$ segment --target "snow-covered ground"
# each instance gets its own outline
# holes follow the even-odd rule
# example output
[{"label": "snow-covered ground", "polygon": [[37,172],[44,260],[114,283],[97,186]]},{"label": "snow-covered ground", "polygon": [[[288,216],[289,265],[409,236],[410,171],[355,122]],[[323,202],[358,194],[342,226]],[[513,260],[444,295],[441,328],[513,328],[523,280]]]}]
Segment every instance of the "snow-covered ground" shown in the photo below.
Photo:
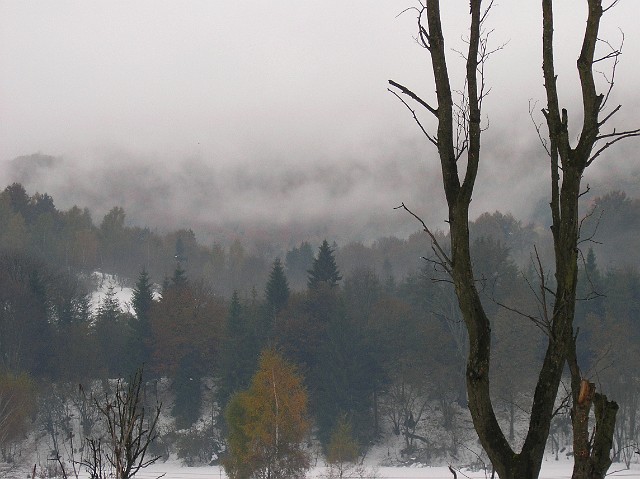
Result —
[{"label": "snow-covered ground", "polygon": [[[180,462],[169,462],[156,464],[137,474],[140,479],[155,479],[163,473],[165,479],[222,479],[227,478],[223,468],[218,466],[202,467],[192,467],[188,468],[181,466]],[[365,479],[373,478],[386,479],[452,479],[453,476],[447,467],[368,467],[365,476],[349,476]],[[572,460],[567,459],[558,461],[553,460],[545,461],[542,467],[540,479],[566,479],[571,478]],[[622,464],[613,464],[609,473],[609,477],[640,478],[640,467],[632,464],[632,469],[626,470]],[[485,479],[490,477],[490,472],[485,475],[485,471],[475,471],[462,470],[457,472],[458,479]],[[307,475],[308,478],[319,478],[327,477],[327,470],[324,466],[312,468]]]},{"label": "snow-covered ground", "polygon": [[96,311],[106,295],[110,286],[113,286],[115,295],[123,311],[127,312],[131,312],[131,301],[133,292],[133,288],[123,286],[119,280],[114,276],[95,271],[92,275],[92,282],[96,285],[97,289],[91,293],[91,302],[92,310]]}]

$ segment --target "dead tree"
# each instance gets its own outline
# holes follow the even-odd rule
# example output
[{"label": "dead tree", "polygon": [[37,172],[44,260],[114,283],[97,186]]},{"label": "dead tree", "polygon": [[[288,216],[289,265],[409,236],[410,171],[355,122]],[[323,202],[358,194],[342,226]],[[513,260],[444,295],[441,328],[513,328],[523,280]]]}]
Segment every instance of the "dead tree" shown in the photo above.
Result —
[{"label": "dead tree", "polygon": [[[583,378],[578,364],[574,332],[572,326],[576,298],[577,266],[580,235],[578,213],[578,200],[581,195],[581,180],[587,167],[609,147],[621,140],[640,135],[640,129],[621,131],[602,132],[602,127],[621,109],[620,104],[605,114],[605,108],[614,83],[615,69],[622,50],[614,48],[598,59],[595,55],[601,19],[605,11],[616,5],[616,0],[604,9],[602,0],[587,0],[588,14],[581,51],[577,62],[583,105],[583,122],[576,146],[572,146],[568,134],[568,113],[566,109],[560,110],[553,53],[553,0],[543,0],[543,68],[547,101],[547,108],[543,110],[547,125],[549,142],[547,151],[551,161],[552,194],[551,205],[553,224],[552,229],[556,262],[556,274],[557,286],[555,296],[554,317],[564,324],[560,333],[566,349],[572,384],[572,416],[574,455],[573,478],[603,478],[611,463],[610,455],[618,405],[602,394],[595,391],[595,385]],[[605,60],[613,60],[613,66],[606,93],[598,93],[594,78],[594,65]],[[589,411],[593,405],[596,423],[591,434],[589,430]]]},{"label": "dead tree", "polygon": [[[541,317],[531,317],[548,337],[547,349],[536,385],[528,430],[521,452],[514,451],[498,423],[489,391],[491,343],[491,322],[483,308],[474,277],[470,253],[468,213],[480,161],[481,114],[482,104],[487,92],[484,80],[484,67],[491,53],[482,26],[493,2],[484,7],[481,0],[471,0],[468,48],[464,55],[466,62],[465,91],[460,102],[454,103],[449,77],[441,20],[439,0],[426,0],[416,8],[418,23],[418,42],[429,52],[435,83],[436,103],[432,105],[401,84],[390,80],[390,90],[412,113],[421,130],[438,150],[447,205],[450,237],[450,253],[441,247],[428,227],[422,222],[425,231],[431,238],[434,251],[442,268],[450,275],[469,336],[469,348],[466,371],[467,394],[473,423],[482,445],[501,479],[538,477],[554,411],[554,406],[564,366],[568,362],[571,368],[574,403],[573,414],[575,461],[574,478],[601,478],[609,465],[609,451],[617,405],[591,389],[580,403],[579,391],[582,380],[576,357],[575,333],[573,327],[576,297],[578,243],[579,238],[578,200],[581,194],[580,182],[585,169],[609,146],[624,138],[639,135],[639,130],[601,134],[600,129],[620,108],[615,109],[601,120],[600,116],[608,95],[597,95],[593,76],[594,54],[599,24],[603,11],[601,0],[588,0],[589,14],[578,65],[582,90],[584,123],[578,144],[573,148],[569,144],[567,111],[559,109],[553,58],[553,0],[543,0],[543,29],[544,75],[548,106],[544,111],[549,131],[547,150],[550,156],[552,193],[551,202],[556,269],[556,290],[542,289],[553,298],[553,308],[547,308],[545,297]],[[437,133],[429,133],[410,104],[416,103],[436,119]],[[592,443],[588,435],[588,412],[593,402],[596,406],[598,426]],[[618,51],[606,56],[617,61]],[[598,141],[605,141],[604,145],[594,148]],[[422,221],[403,204],[403,208]],[[464,155],[467,162],[458,162]]]}]

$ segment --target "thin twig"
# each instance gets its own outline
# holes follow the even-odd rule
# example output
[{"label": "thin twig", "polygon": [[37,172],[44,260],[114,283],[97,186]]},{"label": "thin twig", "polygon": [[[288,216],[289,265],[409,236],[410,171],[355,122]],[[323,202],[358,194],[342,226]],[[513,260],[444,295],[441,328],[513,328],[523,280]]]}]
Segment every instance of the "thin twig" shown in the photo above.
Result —
[{"label": "thin twig", "polygon": [[431,239],[433,247],[434,247],[438,257],[442,260],[442,265],[447,273],[451,275],[452,262],[447,255],[440,245],[436,237],[431,231],[423,220],[406,206],[404,202],[399,206],[393,209],[403,209],[419,221],[422,225],[424,231],[428,234]]}]

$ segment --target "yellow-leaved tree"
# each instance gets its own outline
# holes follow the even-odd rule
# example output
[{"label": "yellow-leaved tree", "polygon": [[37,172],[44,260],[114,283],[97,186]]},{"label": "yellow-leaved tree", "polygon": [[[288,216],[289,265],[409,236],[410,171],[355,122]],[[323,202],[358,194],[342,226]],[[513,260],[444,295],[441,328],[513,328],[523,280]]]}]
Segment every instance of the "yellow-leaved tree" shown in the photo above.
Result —
[{"label": "yellow-leaved tree", "polygon": [[250,388],[234,395],[229,402],[226,412],[226,418],[228,426],[228,453],[223,463],[226,471],[231,479],[242,479],[257,478],[264,479],[297,478],[303,477],[310,464],[309,455],[304,446],[304,442],[310,427],[307,415],[307,395],[302,379],[295,367],[274,350],[268,349],[261,354],[258,370],[253,377]]},{"label": "yellow-leaved tree", "polygon": [[18,375],[6,372],[0,371],[0,462],[12,462],[15,458],[15,444],[27,433],[29,426],[29,419],[35,409],[35,387],[30,377],[25,373]]}]

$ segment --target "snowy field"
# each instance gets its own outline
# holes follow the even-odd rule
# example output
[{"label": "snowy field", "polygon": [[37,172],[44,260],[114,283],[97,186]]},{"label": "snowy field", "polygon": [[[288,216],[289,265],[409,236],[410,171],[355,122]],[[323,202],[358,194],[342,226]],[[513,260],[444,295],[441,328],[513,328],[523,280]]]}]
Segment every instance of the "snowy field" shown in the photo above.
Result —
[{"label": "snowy field", "polygon": [[[135,476],[141,479],[155,479],[164,474],[164,479],[222,479],[227,478],[222,468],[217,466],[184,468],[179,462],[171,463],[166,462],[154,465]],[[453,475],[449,471],[447,467],[368,467],[366,475],[350,476],[365,479],[371,478],[388,479],[452,479]],[[544,462],[540,479],[570,479],[573,461],[568,460],[560,461],[550,461]],[[636,464],[632,465],[632,470],[626,470],[622,464],[613,464],[610,469],[608,477],[640,478],[640,467]],[[490,477],[490,472],[486,476],[484,471],[474,472],[463,470],[457,472],[458,478],[483,479]],[[327,477],[327,470],[323,467],[316,467],[309,471],[307,478],[320,478]]]}]

